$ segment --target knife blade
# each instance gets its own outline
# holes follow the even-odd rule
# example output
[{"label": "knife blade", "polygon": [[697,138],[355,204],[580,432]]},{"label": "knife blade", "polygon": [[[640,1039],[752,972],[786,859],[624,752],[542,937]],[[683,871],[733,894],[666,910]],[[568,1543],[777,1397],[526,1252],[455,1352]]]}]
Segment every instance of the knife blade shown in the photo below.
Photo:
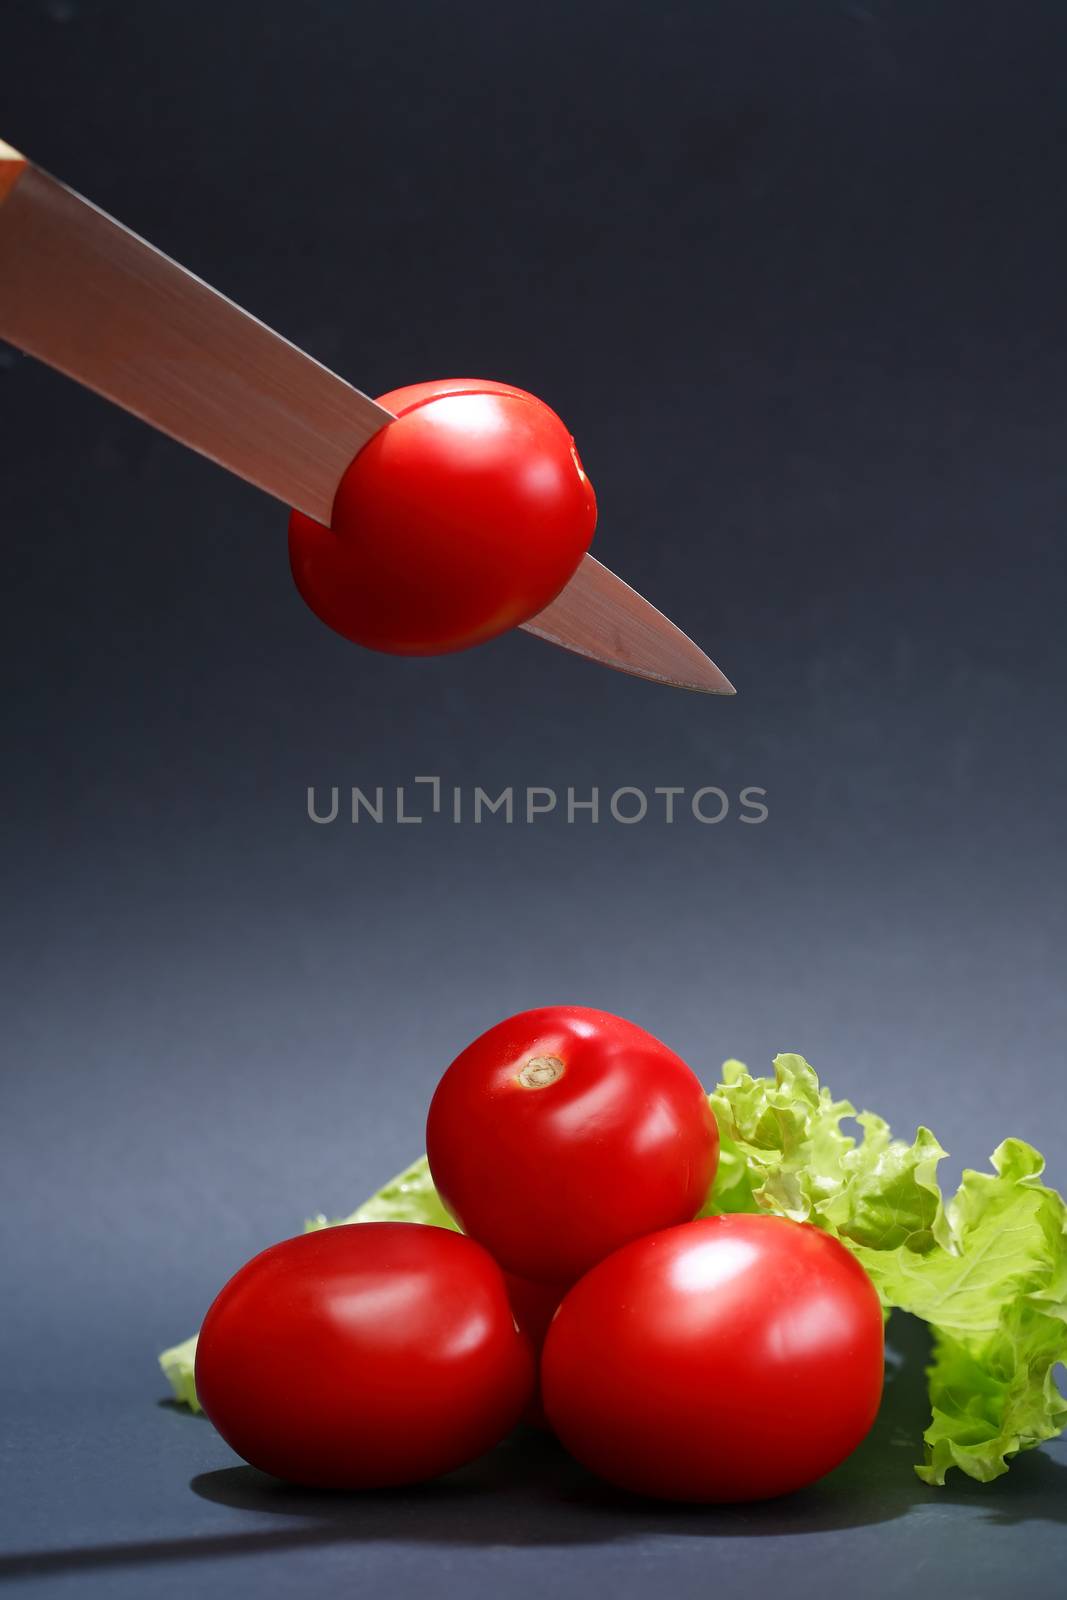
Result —
[{"label": "knife blade", "polygon": [[522,626],[532,634],[580,656],[605,663],[622,672],[668,685],[708,693],[731,695],[736,692],[732,684],[694,642],[643,597],[588,553],[573,577],[554,602]]},{"label": "knife blade", "polygon": [[[394,415],[0,140],[0,337],[64,373],[192,449],[318,521],[329,524],[338,481],[356,453]],[[656,609],[588,554],[560,597],[523,627],[539,638],[628,673],[703,692],[731,694],[734,688],[701,650]]]}]

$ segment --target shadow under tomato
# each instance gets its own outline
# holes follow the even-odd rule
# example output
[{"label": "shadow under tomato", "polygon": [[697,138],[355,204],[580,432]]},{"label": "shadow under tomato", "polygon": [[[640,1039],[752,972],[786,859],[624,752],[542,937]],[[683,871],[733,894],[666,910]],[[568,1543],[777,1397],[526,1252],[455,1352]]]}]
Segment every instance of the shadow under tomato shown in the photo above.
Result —
[{"label": "shadow under tomato", "polygon": [[632,1496],[603,1483],[574,1462],[551,1436],[523,1429],[484,1459],[429,1485],[357,1495],[307,1490],[280,1483],[246,1466],[197,1475],[189,1487],[199,1496],[236,1509],[308,1519],[308,1528],[290,1530],[295,1541],[408,1540],[430,1543],[557,1545],[606,1542],[657,1533],[707,1538],[818,1533],[880,1523],[906,1516],[916,1507],[964,1504],[999,1524],[1036,1520],[1067,1521],[1067,1468],[1042,1451],[1019,1457],[1008,1476],[989,1486],[961,1478],[938,1490],[924,1485],[913,1473],[929,1412],[924,1373],[930,1348],[924,1324],[897,1314],[888,1344],[886,1388],[878,1419],[868,1438],[840,1468],[816,1485],[778,1500],[723,1507],[680,1505]]},{"label": "shadow under tomato", "polygon": [[[913,1474],[928,1413],[924,1374],[929,1345],[924,1325],[897,1315],[891,1324],[884,1400],[872,1433],[847,1462],[819,1484],[779,1500],[725,1507],[676,1505],[627,1495],[587,1474],[550,1435],[522,1429],[484,1459],[442,1479],[418,1487],[358,1494],[328,1493],[287,1485],[242,1465],[197,1474],[189,1487],[198,1498],[250,1515],[248,1526],[207,1536],[50,1551],[25,1551],[0,1558],[0,1580],[218,1558],[359,1542],[521,1547],[606,1544],[658,1534],[706,1539],[823,1533],[892,1521],[915,1511],[961,1506],[995,1524],[1067,1521],[1067,1466],[1044,1450],[1020,1455],[1007,1476],[988,1486],[954,1475],[946,1489],[928,1488]],[[277,1516],[277,1526],[264,1525],[264,1516]],[[189,1417],[191,1427],[210,1425]]]}]

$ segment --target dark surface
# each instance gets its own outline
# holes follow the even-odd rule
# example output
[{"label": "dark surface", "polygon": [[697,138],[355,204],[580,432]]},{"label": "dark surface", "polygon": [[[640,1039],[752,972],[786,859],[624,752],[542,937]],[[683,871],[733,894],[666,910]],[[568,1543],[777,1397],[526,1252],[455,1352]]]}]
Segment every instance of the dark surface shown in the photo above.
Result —
[{"label": "dark surface", "polygon": [[[0,1375],[3,1577],[39,1550],[33,1594],[686,1594],[1051,1595],[1062,1592],[1064,1452],[1033,1453],[1000,1486],[927,1491],[909,1473],[923,1419],[916,1335],[876,1436],[830,1483],[779,1507],[700,1514],[617,1502],[535,1440],[422,1493],[339,1503],[272,1490],[240,1468],[206,1423],[165,1407],[153,1352],[191,1331],[220,1283],[244,1258],[318,1209],[345,1211],[421,1148],[423,1109],[441,1069],[475,1033],[512,1010],[562,1000],[616,1009],[661,1035],[710,1080],[726,1054],[763,1067],[778,1048],[803,1050],[836,1089],[911,1131],[928,1121],[959,1165],[980,1162],[1007,1132],[1035,1140],[1064,1184],[1064,518],[1067,310],[1062,179],[1067,13],[1060,5],[905,4],[435,5],[53,4],[4,7],[0,69],[1,134],[368,390],[455,372],[507,378],[542,394],[568,418],[601,499],[597,553],[708,647],[741,692],[728,703],[669,693],[513,636],[466,656],[418,663],[370,657],[324,631],[294,596],[280,508],[43,369],[0,352],[5,767]],[[306,785],[401,784],[422,773],[467,786],[763,785],[768,823],[491,826],[312,826]]]},{"label": "dark surface", "polygon": [[154,1408],[130,1389],[95,1387],[76,1402],[42,1394],[7,1418],[18,1466],[9,1553],[0,1556],[0,1581],[22,1582],[28,1594],[139,1596],[330,1594],[582,1595],[610,1593],[621,1597],[790,1594],[823,1595],[845,1590],[881,1596],[994,1596],[1016,1591],[1045,1600],[1061,1596],[1067,1513],[1067,1452],[1061,1444],[1023,1457],[994,1489],[959,1480],[941,1492],[923,1487],[910,1468],[925,1419],[922,1368],[926,1342],[922,1326],[904,1320],[895,1328],[886,1401],[873,1433],[846,1464],[822,1483],[779,1502],[716,1509],[668,1505],[621,1495],[587,1475],[548,1437],[524,1431],[478,1464],[419,1489],[350,1496],[291,1489],[229,1460],[209,1424],[169,1405]]}]

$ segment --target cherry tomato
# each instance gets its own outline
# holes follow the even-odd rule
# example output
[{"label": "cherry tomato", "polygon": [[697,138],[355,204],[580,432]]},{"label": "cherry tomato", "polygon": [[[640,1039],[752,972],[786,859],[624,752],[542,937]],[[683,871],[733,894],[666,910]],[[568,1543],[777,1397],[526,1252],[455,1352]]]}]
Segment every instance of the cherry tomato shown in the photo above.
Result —
[{"label": "cherry tomato", "polygon": [[297,511],[290,516],[290,563],[298,591],[320,619],[349,639],[384,652],[424,656],[463,649],[485,641],[529,619],[547,606],[569,581],[591,541],[596,521],[596,499],[566,426],[548,406],[524,390],[486,380],[463,379],[413,385],[382,395],[379,402],[398,415],[368,442],[347,469],[338,488],[329,529]]},{"label": "cherry tomato", "polygon": [[368,1488],[412,1483],[452,1470],[493,1447],[518,1420],[533,1391],[534,1363],[529,1341],[516,1328],[501,1272],[480,1245],[449,1230],[406,1223],[363,1223],[298,1236],[269,1248],[247,1264],[226,1284],[207,1314],[198,1342],[195,1376],[202,1407],[225,1440],[249,1463],[284,1480],[326,1488]]},{"label": "cherry tomato", "polygon": [[685,1063],[657,1039],[631,1023],[608,1013],[573,1007],[551,1007],[519,1014],[493,1027],[465,1049],[444,1074],[431,1103],[427,1126],[427,1149],[433,1180],[449,1213],[509,1271],[541,1282],[569,1284],[609,1252],[646,1232],[691,1219],[702,1206],[715,1173],[718,1153],[717,1126],[699,1081]]},{"label": "cherry tomato", "polygon": [[[546,1335],[554,1315],[565,1293],[563,1286],[538,1282],[505,1272],[508,1296],[517,1325],[529,1340],[538,1364]],[[529,1426],[544,1430],[549,1428],[541,1400],[538,1380],[521,1420]]]},{"label": "cherry tomato", "polygon": [[812,1226],[761,1214],[703,1219],[632,1242],[596,1267],[567,1294],[549,1330],[542,1357],[542,1398],[550,1422],[565,1446],[585,1466],[611,1482],[640,1494],[689,1501],[738,1501],[779,1495],[810,1483],[840,1463],[865,1437],[878,1410],[883,1378],[883,1321],[876,1291],[860,1264],[840,1243]]}]

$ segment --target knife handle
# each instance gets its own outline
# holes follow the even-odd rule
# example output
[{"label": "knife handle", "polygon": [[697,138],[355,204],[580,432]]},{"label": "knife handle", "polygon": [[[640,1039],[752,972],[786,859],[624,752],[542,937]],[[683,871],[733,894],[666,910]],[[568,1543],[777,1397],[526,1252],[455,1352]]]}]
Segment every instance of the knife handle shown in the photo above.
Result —
[{"label": "knife handle", "polygon": [[0,139],[0,205],[13,189],[27,163],[23,156]]}]

